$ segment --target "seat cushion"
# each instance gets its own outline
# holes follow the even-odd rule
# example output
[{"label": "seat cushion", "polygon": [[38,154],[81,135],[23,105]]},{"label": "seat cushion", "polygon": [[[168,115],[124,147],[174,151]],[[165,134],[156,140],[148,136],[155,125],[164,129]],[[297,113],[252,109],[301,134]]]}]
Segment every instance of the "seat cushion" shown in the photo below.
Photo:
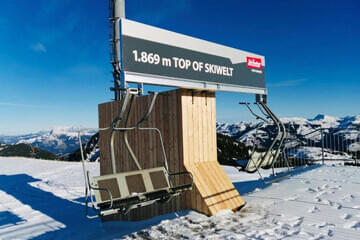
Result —
[{"label": "seat cushion", "polygon": [[150,177],[152,184],[154,188],[154,190],[165,188],[169,188],[168,183],[166,179],[164,171],[161,170],[159,171],[150,172]]},{"label": "seat cushion", "polygon": [[125,177],[127,186],[128,186],[129,193],[130,195],[134,193],[141,193],[146,192],[146,190],[143,177],[142,174],[135,174],[133,175],[129,175]]}]

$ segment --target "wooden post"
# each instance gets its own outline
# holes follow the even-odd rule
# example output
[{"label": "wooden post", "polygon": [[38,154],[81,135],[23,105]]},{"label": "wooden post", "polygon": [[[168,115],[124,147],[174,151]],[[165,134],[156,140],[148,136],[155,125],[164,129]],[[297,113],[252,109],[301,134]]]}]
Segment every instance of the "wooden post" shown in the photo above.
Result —
[{"label": "wooden post", "polygon": [[[217,161],[215,93],[205,92],[195,92],[183,89],[163,92],[157,99],[152,113],[147,121],[143,123],[143,127],[158,127],[162,133],[170,172],[189,171],[194,175],[194,186],[193,190],[173,199],[165,204],[155,204],[142,208],[132,210],[128,216],[118,217],[114,216],[107,220],[124,220],[137,221],[163,214],[188,209],[193,209],[208,215],[213,215],[222,210],[227,209],[236,210],[245,204],[235,188]],[[142,131],[133,131],[128,134],[130,143],[142,167],[147,168],[162,166],[163,161],[159,137],[154,133]],[[122,141],[121,133],[118,133],[115,140],[117,165],[117,172],[123,172],[136,170],[136,166],[131,159]],[[109,131],[100,133],[100,169],[101,175],[112,174],[109,147]],[[121,103],[117,101],[99,105],[99,127],[108,127],[120,109]],[[137,97],[132,116],[130,118],[129,125],[133,125],[144,113],[150,102],[151,96]],[[174,183],[184,183],[187,179],[177,178]]]}]

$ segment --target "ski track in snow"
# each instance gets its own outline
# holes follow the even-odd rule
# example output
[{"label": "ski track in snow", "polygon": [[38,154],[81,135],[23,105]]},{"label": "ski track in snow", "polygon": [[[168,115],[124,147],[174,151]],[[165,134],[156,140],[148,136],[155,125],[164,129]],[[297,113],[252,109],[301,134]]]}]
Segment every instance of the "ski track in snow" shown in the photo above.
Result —
[{"label": "ski track in snow", "polygon": [[[248,204],[240,211],[234,212],[227,210],[219,212],[216,216],[208,217],[194,211],[185,211],[161,216],[148,220],[137,222],[111,222],[101,223],[100,219],[90,220],[84,217],[84,181],[80,163],[60,162],[18,158],[8,158],[0,157],[1,166],[0,171],[0,239],[187,239],[360,239],[360,181],[359,168],[342,166],[333,166],[329,165],[303,168],[298,169],[288,178],[270,185],[266,185],[259,181],[257,174],[238,173],[236,169],[228,167],[223,167],[234,184]],[[92,175],[98,175],[100,170],[97,162],[88,164]],[[263,171],[264,176],[268,175],[270,171]]]}]

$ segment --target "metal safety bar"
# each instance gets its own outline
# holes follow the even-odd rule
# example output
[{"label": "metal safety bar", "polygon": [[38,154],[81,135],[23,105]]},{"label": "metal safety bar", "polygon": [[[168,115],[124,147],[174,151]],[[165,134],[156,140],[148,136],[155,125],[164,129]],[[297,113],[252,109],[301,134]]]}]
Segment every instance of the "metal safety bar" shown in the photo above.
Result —
[{"label": "metal safety bar", "polygon": [[[192,173],[191,172],[187,172],[185,171],[183,172],[178,172],[172,173],[168,173],[169,178],[170,177],[182,175],[189,175],[191,179],[191,187],[193,186],[194,178]],[[173,182],[169,181],[171,187],[173,187],[172,184],[172,183]]]},{"label": "metal safety bar", "polygon": [[[281,130],[281,135],[277,150],[276,150],[273,161],[271,166],[273,171],[273,175],[275,175],[274,168],[275,163],[276,163],[282,147],[284,141],[287,135],[285,126],[284,125],[278,118],[270,109],[265,103],[261,102],[260,103],[260,104],[273,120],[275,120],[278,124],[280,132]],[[288,168],[288,172],[290,170],[290,166],[287,160],[287,159],[285,160]]]},{"label": "metal safety bar", "polygon": [[265,155],[259,165],[259,168],[262,165],[263,161],[269,157],[271,157],[268,155],[272,154],[272,150],[274,147],[278,139],[282,133],[280,125],[278,119],[270,112],[265,103],[261,102],[260,103],[260,107],[261,105],[272,120],[276,125],[277,129],[277,133],[276,136],[272,142]]},{"label": "metal safety bar", "polygon": [[260,106],[258,102],[255,102],[255,105],[258,106],[259,109],[264,116],[268,119],[270,119],[270,117]]},{"label": "metal safety bar", "polygon": [[239,102],[240,105],[245,105],[253,116],[255,116],[255,117],[257,120],[260,119],[265,122],[267,122],[269,121],[265,119],[260,116],[254,112],[250,106],[250,103],[246,102]]},{"label": "metal safety bar", "polygon": [[[112,170],[115,175],[116,171],[116,167],[115,150],[114,144],[115,138],[115,130],[121,122],[123,120],[126,109],[130,102],[130,107],[126,115],[125,126],[126,127],[127,122],[128,124],[128,119],[131,112],[133,102],[136,96],[134,95],[138,94],[138,91],[131,89],[127,89],[126,92],[122,105],[121,110],[117,116],[115,118],[111,125],[110,142],[110,153],[112,166]],[[132,158],[139,169],[141,169],[140,165],[139,165],[135,155],[132,150],[129,144],[127,139],[127,135],[125,135],[124,138],[126,147]]]},{"label": "metal safety bar", "polygon": [[[124,133],[123,138],[127,149],[132,159],[139,170],[143,169],[142,168],[130,145],[128,141],[128,137],[127,132],[135,129],[140,130],[152,130],[158,133],[160,139],[162,150],[163,150],[164,164],[165,169],[168,171],[168,167],[163,140],[160,130],[156,128],[140,128],[140,124],[147,120],[153,109],[158,93],[153,93],[153,95],[148,109],[143,116],[134,126],[130,127],[127,126],[128,124],[129,117],[132,112],[134,102],[136,98],[135,95],[138,93],[130,92],[126,92],[125,98],[122,110],[119,115],[115,123],[112,128],[111,137],[111,145],[110,143],[111,150],[114,154],[112,157],[113,169],[113,173],[116,174],[116,168],[114,163],[115,161],[114,145],[115,131],[121,131]],[[118,127],[119,123],[123,118],[123,114],[126,108],[128,108],[125,119],[124,127]],[[131,99],[127,101],[126,99]]]}]

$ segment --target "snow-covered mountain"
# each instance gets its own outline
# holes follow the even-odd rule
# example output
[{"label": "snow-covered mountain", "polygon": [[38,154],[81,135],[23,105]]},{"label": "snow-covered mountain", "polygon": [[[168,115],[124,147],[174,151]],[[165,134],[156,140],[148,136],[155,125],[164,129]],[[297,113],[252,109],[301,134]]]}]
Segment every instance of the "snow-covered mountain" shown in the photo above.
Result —
[{"label": "snow-covered mountain", "polygon": [[[73,127],[56,127],[52,129],[31,134],[27,134],[14,136],[0,136],[0,142],[7,144],[14,144],[23,143],[43,149],[51,152],[59,156],[73,152],[79,148],[78,134],[80,129]],[[87,142],[97,131],[84,131],[82,134],[82,141]]]},{"label": "snow-covered mountain", "polygon": [[[321,128],[326,129],[331,129],[336,132],[340,132],[344,136],[350,139],[354,139],[359,137],[360,127],[360,115],[343,117],[344,118],[338,118],[320,114],[312,119],[298,118],[281,118],[281,120],[286,126],[288,130],[294,134],[304,136],[316,130]],[[261,129],[266,129],[273,125],[270,123],[244,122],[230,124],[228,123],[217,123],[217,132],[230,136],[234,137],[239,141],[243,142],[253,135],[255,134],[255,129],[259,127],[258,133],[262,133]]]},{"label": "snow-covered mountain", "polygon": [[[288,138],[306,141],[311,141],[316,145],[322,139],[318,129],[324,128],[324,137],[330,139],[335,136],[346,144],[346,149],[355,152],[360,151],[360,115],[352,116],[348,116],[341,118],[320,114],[311,119],[299,118],[281,118],[282,122],[285,124],[289,134]],[[78,142],[78,134],[79,128],[69,127],[58,127],[53,129],[36,133],[16,136],[0,136],[0,142],[7,144],[25,143],[54,153],[58,155],[67,156],[74,160],[79,158],[79,153],[76,153],[79,147]],[[238,141],[251,146],[257,134],[258,146],[267,146],[270,140],[269,137],[274,136],[275,128],[272,123],[243,122],[237,123],[217,123],[217,132],[232,137]],[[97,143],[98,137],[94,136],[94,139],[86,150],[88,157],[94,159],[98,159],[98,145]],[[83,133],[83,142],[86,143],[97,131],[88,131]]]},{"label": "snow-covered mountain", "polygon": [[[325,159],[353,161],[355,159],[360,159],[360,115],[338,118],[321,114],[311,119],[299,118],[282,118],[281,120],[284,124],[287,130],[287,136],[284,142],[282,152],[284,153],[281,157],[282,159],[286,158],[292,164],[303,163],[307,161],[313,161]],[[276,129],[273,123],[255,122],[253,123],[245,122],[231,124],[227,123],[217,123],[217,132],[233,137],[237,141],[241,142],[250,147],[254,147],[254,141],[258,150],[266,150],[270,146],[273,139],[277,133]],[[280,158],[279,166],[284,163]]]}]

